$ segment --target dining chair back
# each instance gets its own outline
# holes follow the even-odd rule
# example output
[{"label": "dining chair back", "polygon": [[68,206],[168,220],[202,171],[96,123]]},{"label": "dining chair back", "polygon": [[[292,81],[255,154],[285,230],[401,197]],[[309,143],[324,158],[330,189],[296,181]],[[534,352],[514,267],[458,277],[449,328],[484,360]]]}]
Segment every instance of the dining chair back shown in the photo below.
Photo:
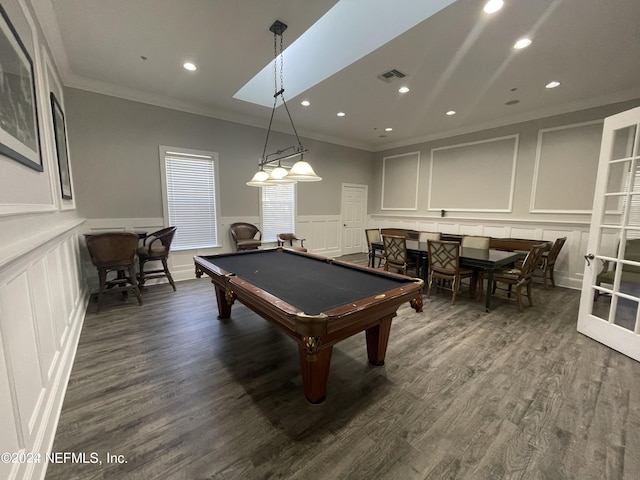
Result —
[{"label": "dining chair back", "polygon": [[430,240],[436,240],[436,241],[441,239],[441,233],[439,232],[432,232],[420,231],[419,234],[418,238],[419,242],[424,243],[428,242]]},{"label": "dining chair back", "polygon": [[[503,283],[507,284],[507,290],[510,295],[514,286],[515,289],[517,305],[520,312],[524,312],[522,296],[526,296],[529,306],[533,306],[532,291],[531,287],[533,274],[535,269],[539,265],[542,254],[547,247],[547,243],[543,243],[532,246],[520,268],[503,271],[494,273],[493,278],[492,295],[496,292],[498,283]],[[522,292],[525,288],[526,293]]]},{"label": "dining chair back", "polygon": [[365,229],[365,234],[367,242],[368,248],[369,263],[375,267],[375,259],[378,259],[378,263],[377,268],[379,268],[381,264],[384,260],[384,251],[376,250],[374,259],[374,253],[372,243],[380,244],[382,242],[380,230],[376,228],[369,229]]},{"label": "dining chair back", "polygon": [[[136,250],[138,245],[138,235],[133,233],[119,232],[109,232],[106,233],[87,235],[86,242],[93,265],[97,268],[99,280],[98,305],[96,310],[100,311],[102,307],[105,293],[132,291],[136,295],[139,305],[143,304],[135,273]],[[108,273],[117,272],[116,278],[108,279]]]},{"label": "dining chair back", "polygon": [[430,298],[431,293],[434,281],[447,282],[451,283],[452,297],[452,305],[455,304],[456,298],[462,279],[471,277],[475,274],[472,269],[460,268],[460,243],[452,241],[442,241],[432,240],[427,242],[429,269],[427,298]]},{"label": "dining chair back", "polygon": [[463,235],[461,242],[462,247],[482,249],[483,250],[487,250],[490,248],[490,244],[491,238],[486,236]]},{"label": "dining chair back", "polygon": [[382,235],[382,240],[384,248],[385,263],[384,268],[387,271],[393,269],[398,272],[406,275],[408,268],[415,267],[415,264],[409,261],[406,246],[406,239],[404,236],[390,235]]},{"label": "dining chair back", "polygon": [[567,237],[561,237],[557,238],[545,256],[543,255],[543,279],[545,288],[549,288],[548,284],[548,280],[550,281],[553,287],[555,287],[554,269],[556,261],[561,250],[567,239]]}]

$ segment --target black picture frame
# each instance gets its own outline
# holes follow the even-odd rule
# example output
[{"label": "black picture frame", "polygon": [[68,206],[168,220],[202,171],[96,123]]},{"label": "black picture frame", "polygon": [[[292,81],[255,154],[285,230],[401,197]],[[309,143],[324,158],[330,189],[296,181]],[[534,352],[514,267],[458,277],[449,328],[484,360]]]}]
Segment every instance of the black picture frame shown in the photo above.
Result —
[{"label": "black picture frame", "polygon": [[43,166],[41,154],[34,69],[32,60],[4,9],[0,6],[0,153],[18,162],[39,172],[43,172]]},{"label": "black picture frame", "polygon": [[62,199],[73,199],[72,190],[67,143],[66,128],[64,113],[60,104],[57,100],[54,93],[50,92],[50,97],[54,134],[58,164],[61,192]]}]

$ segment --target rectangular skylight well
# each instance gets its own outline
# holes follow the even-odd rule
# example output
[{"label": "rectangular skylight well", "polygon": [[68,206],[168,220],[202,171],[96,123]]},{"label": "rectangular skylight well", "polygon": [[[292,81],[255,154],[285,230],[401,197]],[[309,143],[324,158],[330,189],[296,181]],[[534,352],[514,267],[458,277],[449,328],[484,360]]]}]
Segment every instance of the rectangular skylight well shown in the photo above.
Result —
[{"label": "rectangular skylight well", "polygon": [[[285,98],[291,99],[355,62],[456,1],[452,0],[405,0],[400,4],[386,0],[341,0],[284,51],[284,82],[286,86]],[[274,94],[273,87],[273,61],[271,61],[232,97],[268,107],[273,105]],[[357,35],[352,26],[357,21]]]}]

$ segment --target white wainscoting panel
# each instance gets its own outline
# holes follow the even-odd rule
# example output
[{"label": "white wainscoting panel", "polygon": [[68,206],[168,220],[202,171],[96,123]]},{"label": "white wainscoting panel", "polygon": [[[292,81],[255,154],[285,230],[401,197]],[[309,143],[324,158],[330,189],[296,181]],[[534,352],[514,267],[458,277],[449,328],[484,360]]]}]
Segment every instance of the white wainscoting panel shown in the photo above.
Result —
[{"label": "white wainscoting panel", "polygon": [[31,304],[31,298],[27,271],[23,271],[16,277],[8,280],[4,285],[0,286],[0,310],[4,313],[0,319],[0,325],[6,344],[9,374],[13,381],[14,392],[16,396],[18,419],[21,432],[27,441],[31,439],[32,434],[33,420],[43,387],[41,376],[37,343],[34,326],[34,314]]},{"label": "white wainscoting panel", "polygon": [[470,224],[466,225],[460,225],[459,232],[462,235],[483,236],[485,230],[483,225],[475,225]]},{"label": "white wainscoting panel", "polygon": [[0,478],[15,479],[42,478],[46,469],[45,454],[51,450],[54,436],[86,309],[86,291],[80,271],[78,241],[81,221],[75,221],[64,227],[57,227],[44,242],[43,234],[39,234],[37,243],[12,256],[10,261],[0,262],[0,450],[13,453],[42,453],[42,463],[0,464]]},{"label": "white wainscoting panel", "polygon": [[339,256],[341,253],[341,237],[342,227],[340,215],[320,215],[318,216],[301,216],[297,218],[297,230],[296,235],[301,238],[306,238],[305,246],[310,252],[329,257]]},{"label": "white wainscoting panel", "polygon": [[[20,444],[18,436],[17,421],[14,410],[15,404],[12,396],[15,392],[10,383],[8,368],[7,358],[5,354],[3,345],[6,341],[2,336],[2,332],[0,329],[0,433],[0,453],[5,452],[18,452],[20,449]],[[9,463],[0,462],[0,478],[16,478],[15,473],[17,469],[18,465],[13,465]]]},{"label": "white wainscoting panel", "polygon": [[508,226],[494,225],[485,225],[483,231],[483,235],[498,238],[509,238],[510,230]]},{"label": "white wainscoting panel", "polygon": [[62,280],[61,268],[62,266],[59,255],[59,250],[55,249],[46,253],[45,261],[46,269],[44,275],[48,280],[51,308],[54,320],[54,325],[58,347],[65,343],[66,336],[68,332],[68,320],[66,316],[65,303],[64,286]]},{"label": "white wainscoting panel", "polygon": [[58,344],[51,306],[49,301],[51,292],[49,288],[47,271],[45,259],[42,258],[30,266],[28,270],[31,287],[38,294],[32,297],[35,318],[38,318],[37,329],[36,335],[40,350],[39,352],[41,361],[40,365],[42,377],[46,383],[50,381],[53,373],[53,368],[58,350]]}]

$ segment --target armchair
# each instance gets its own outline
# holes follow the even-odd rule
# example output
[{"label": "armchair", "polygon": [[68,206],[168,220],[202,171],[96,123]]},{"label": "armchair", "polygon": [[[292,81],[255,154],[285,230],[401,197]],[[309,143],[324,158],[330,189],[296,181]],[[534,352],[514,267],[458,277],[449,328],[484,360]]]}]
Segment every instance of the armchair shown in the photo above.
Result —
[{"label": "armchair", "polygon": [[258,249],[261,245],[261,231],[253,224],[242,222],[238,222],[230,225],[230,232],[232,239],[237,251],[251,250]]},{"label": "armchair", "polygon": [[[147,236],[137,250],[139,262],[139,270],[138,277],[140,288],[143,288],[145,283],[148,279],[166,277],[175,292],[176,287],[168,267],[167,263],[170,251],[171,244],[175,234],[177,227],[172,226],[157,231]],[[145,264],[150,261],[160,261],[163,267],[145,271]]]},{"label": "armchair", "polygon": [[[294,250],[302,251],[306,252],[307,250],[304,246],[304,241],[307,239],[300,239],[293,233],[281,233],[277,235],[277,240],[278,246],[286,246],[286,242],[289,242],[289,248],[296,249]],[[294,246],[294,242],[299,242],[299,246],[295,245]]]}]

